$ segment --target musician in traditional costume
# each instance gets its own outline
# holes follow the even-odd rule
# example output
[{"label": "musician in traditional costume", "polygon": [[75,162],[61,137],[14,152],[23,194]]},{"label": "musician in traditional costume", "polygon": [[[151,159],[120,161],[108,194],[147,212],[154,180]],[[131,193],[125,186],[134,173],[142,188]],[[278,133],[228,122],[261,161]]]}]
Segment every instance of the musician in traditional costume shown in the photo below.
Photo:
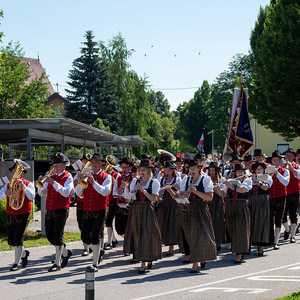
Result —
[{"label": "musician in traditional costume", "polygon": [[180,182],[180,177],[176,176],[176,172],[175,171],[176,167],[174,163],[169,161],[164,164],[164,170],[165,176],[161,180],[160,186],[165,190],[161,190],[159,195],[160,199],[160,204],[158,208],[157,216],[159,223],[162,236],[162,240],[164,245],[169,246],[169,249],[165,256],[169,256],[173,255],[174,245],[177,245],[177,240],[175,222],[176,211],[178,206],[178,204],[175,199],[177,196],[177,190],[179,190]]},{"label": "musician in traditional costume", "polygon": [[300,149],[297,149],[296,154],[296,159],[295,157],[296,163],[300,165]]},{"label": "musician in traditional costume", "polygon": [[[78,227],[81,233],[82,227],[83,207],[83,198],[81,197],[76,196],[76,215],[77,219]],[[92,251],[84,242],[83,244],[83,249],[82,256],[86,256],[89,255],[90,251]],[[87,157],[86,154],[84,154],[81,159],[82,165],[82,169],[90,159],[90,157]],[[74,177],[73,181],[74,187],[75,189],[78,183],[78,172]]]},{"label": "musician in traditional costume", "polygon": [[[250,204],[251,220],[251,243],[258,247],[258,256],[263,256],[264,250],[264,246],[268,246],[273,244],[273,218],[270,213],[270,209],[269,190],[273,183],[271,176],[265,174],[266,164],[261,162],[257,162],[252,165],[252,169],[253,173],[252,178],[253,183],[249,199]],[[264,180],[260,180],[260,177],[263,173],[265,178]]]},{"label": "musician in traditional costume", "polygon": [[235,154],[231,155],[230,163],[231,169],[226,169],[223,174],[226,179],[234,178],[235,174],[234,171],[235,167],[237,164],[241,164],[243,163],[243,159],[237,154],[233,153]]},{"label": "musician in traditional costume", "polygon": [[[56,253],[54,263],[52,267],[47,271],[52,272],[58,271],[67,265],[69,259],[72,254],[72,251],[67,249],[63,237],[65,224],[69,214],[70,200],[71,193],[74,189],[72,175],[64,169],[69,162],[68,158],[63,153],[55,153],[52,159],[53,170],[53,174],[46,179],[43,188],[38,190],[38,194],[41,196],[47,196],[46,201],[45,230],[48,241],[55,247]],[[40,176],[38,180],[42,180],[42,176]],[[60,261],[62,256],[62,262]]]},{"label": "musician in traditional costume", "polygon": [[117,204],[115,223],[116,230],[119,235],[124,235],[127,222],[128,213],[128,209],[129,208],[125,207],[117,206],[120,204],[125,204],[128,202],[121,196],[125,193],[123,192],[128,193],[129,191],[129,185],[132,179],[131,178],[131,172],[133,167],[133,163],[130,157],[124,157],[120,162],[119,160],[119,164],[122,170],[118,175],[115,181],[113,189],[113,193],[114,197],[117,197]]},{"label": "musician in traditional costume", "polygon": [[142,160],[138,168],[138,175],[139,179],[133,179],[130,186],[131,193],[135,193],[136,198],[133,202],[131,220],[131,233],[129,233],[132,240],[133,254],[137,261],[141,261],[141,266],[138,272],[140,274],[145,273],[146,267],[146,262],[148,262],[147,268],[151,270],[153,261],[161,258],[162,248],[162,244],[161,235],[153,204],[157,203],[160,184],[158,180],[152,178],[152,170],[153,166],[149,160]]},{"label": "musician in traditional costume", "polygon": [[254,162],[253,158],[251,154],[246,154],[244,157],[244,163],[246,170],[247,177],[248,176],[250,176],[253,171],[252,168],[252,164],[253,166]]},{"label": "musician in traditional costume", "polygon": [[211,162],[208,168],[208,174],[211,178],[214,186],[213,200],[208,203],[211,215],[217,249],[217,251],[221,251],[221,244],[225,242],[225,234],[226,230],[225,221],[225,204],[224,199],[226,195],[227,191],[227,187],[224,183],[225,179],[221,174],[221,168],[215,162]]},{"label": "musician in traditional costume", "polygon": [[[104,247],[104,250],[109,250],[116,246],[118,242],[115,236],[113,226],[113,221],[115,218],[117,210],[117,203],[118,201],[113,192],[116,181],[119,174],[118,172],[114,170],[113,165],[109,165],[111,166],[105,167],[105,169],[106,173],[110,175],[112,178],[112,190],[109,196],[109,204],[107,216],[106,220],[107,236],[107,242]],[[118,163],[121,165],[119,161]]]},{"label": "musician in traditional costume", "polygon": [[278,245],[284,210],[286,203],[287,190],[286,188],[290,180],[290,176],[289,171],[280,166],[281,159],[282,157],[279,151],[275,150],[272,154],[271,159],[272,165],[276,168],[272,177],[273,183],[269,191],[269,194],[271,198],[271,212],[272,216],[275,216],[275,223],[274,244],[274,249],[276,250],[280,249]]},{"label": "musician in traditional costume", "polygon": [[291,229],[291,233],[290,242],[295,244],[295,237],[297,224],[299,204],[300,180],[299,182],[300,176],[300,167],[295,161],[296,153],[291,147],[284,152],[286,163],[285,167],[289,170],[290,174],[290,179],[289,183],[286,187],[287,191],[286,204],[283,217],[283,225],[285,228],[284,236],[284,240],[287,240],[289,237],[289,227],[287,217],[288,213],[291,224],[290,223]]},{"label": "musician in traditional costume", "polygon": [[206,261],[211,260],[215,260],[217,256],[216,246],[213,228],[210,211],[207,202],[213,200],[213,183],[210,177],[203,174],[201,170],[202,166],[196,160],[191,160],[189,166],[191,176],[188,177],[182,180],[180,189],[182,197],[187,197],[189,201],[186,211],[187,217],[187,224],[188,230],[185,236],[187,243],[184,245],[186,258],[193,264],[190,273],[200,273],[199,262],[201,263],[201,268],[205,268]]},{"label": "musician in traditional costume", "polygon": [[[25,268],[28,262],[29,251],[24,249],[23,243],[24,235],[27,225],[28,225],[31,211],[31,203],[35,196],[35,189],[33,184],[27,180],[23,178],[24,175],[27,171],[25,167],[28,164],[22,164],[23,162],[17,159],[18,162],[8,169],[14,175],[16,168],[21,164],[19,168],[23,168],[20,171],[20,175],[9,183],[3,186],[0,192],[0,200],[7,199],[6,211],[7,217],[7,224],[8,244],[14,248],[15,254],[15,259],[10,271],[16,271],[20,269],[19,265],[21,259],[22,262],[22,267]],[[17,192],[12,191],[12,185],[17,185],[21,188]],[[19,200],[17,204],[10,202],[10,197],[15,197],[15,199]],[[22,203],[23,193],[25,193],[24,196],[23,205]]]},{"label": "musician in traditional costume", "polygon": [[100,238],[103,238],[103,234],[108,205],[109,203],[109,194],[112,187],[112,177],[103,171],[104,158],[99,154],[95,152],[91,159],[92,174],[86,174],[88,186],[84,189],[77,184],[76,191],[77,196],[83,196],[84,201],[83,210],[84,211],[83,216],[81,239],[85,243],[93,250],[93,266],[96,272],[98,270],[98,266],[104,253],[104,250],[100,249]]},{"label": "musician in traditional costume", "polygon": [[256,149],[254,149],[254,153],[253,155],[254,159],[254,163],[258,162],[259,163],[263,163],[267,165],[269,164],[265,162],[265,155],[262,150],[263,149],[258,148]]},{"label": "musician in traditional costume", "polygon": [[[228,198],[226,204],[226,225],[231,241],[231,249],[232,253],[236,254],[236,258],[234,263],[239,264],[245,261],[243,259],[244,254],[248,254],[250,249],[250,225],[251,220],[249,206],[248,208],[249,192],[252,187],[252,181],[246,174],[246,169],[240,164],[235,164],[233,171],[235,183],[231,183],[229,179],[224,182],[228,186],[227,196]],[[240,184],[235,181],[239,180]]]}]

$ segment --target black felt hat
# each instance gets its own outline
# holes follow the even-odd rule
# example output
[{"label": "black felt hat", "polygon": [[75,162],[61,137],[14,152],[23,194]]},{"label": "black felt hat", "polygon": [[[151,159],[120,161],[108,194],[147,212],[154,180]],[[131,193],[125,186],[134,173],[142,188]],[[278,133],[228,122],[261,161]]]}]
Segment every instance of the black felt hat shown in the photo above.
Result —
[{"label": "black felt hat", "polygon": [[150,160],[148,159],[143,160],[141,161],[139,166],[138,167],[154,168],[153,167],[153,166]]},{"label": "black felt hat", "polygon": [[176,167],[174,163],[170,161],[166,161],[166,162],[163,167],[166,168],[176,169]]},{"label": "black felt hat", "polygon": [[273,158],[278,157],[279,158],[283,158],[283,157],[279,151],[277,150],[276,150],[272,153],[271,157]]},{"label": "black felt hat", "polygon": [[214,168],[219,171],[220,171],[221,168],[218,166],[216,162],[210,162],[209,166],[207,167],[210,168]]},{"label": "black felt hat", "polygon": [[[16,163],[13,163],[15,164],[11,167],[7,169],[11,172],[13,169],[17,168],[16,167]],[[26,174],[27,172],[26,168],[25,170],[24,168],[23,173]]]},{"label": "black felt hat", "polygon": [[251,166],[251,168],[254,172],[260,165],[263,169],[266,169],[267,165],[265,163],[257,162],[255,163]]},{"label": "black felt hat", "polygon": [[236,168],[232,171],[235,172],[240,170],[244,170],[245,172],[246,168],[241,164],[236,164],[235,167]]},{"label": "black felt hat", "polygon": [[203,165],[202,165],[196,160],[190,160],[189,163],[189,167],[198,166],[199,167],[203,167]]},{"label": "black felt hat", "polygon": [[99,161],[105,162],[106,162],[106,161],[101,154],[97,153],[94,153],[92,157],[91,156],[91,160],[94,159],[101,160]]},{"label": "black felt hat", "polygon": [[256,149],[254,149],[254,153],[253,156],[257,156],[264,155],[262,151],[262,149],[258,148]]},{"label": "black felt hat", "polygon": [[231,162],[235,160],[242,161],[244,160],[238,155],[234,155],[232,156],[231,157],[230,163]]},{"label": "black felt hat", "polygon": [[119,161],[119,165],[121,165],[123,163],[127,164],[131,166],[133,166],[133,164],[132,159],[128,157],[123,157],[125,158],[121,158],[123,159]]},{"label": "black felt hat", "polygon": [[244,157],[244,161],[246,162],[253,161],[253,158],[251,154],[246,154]]},{"label": "black felt hat", "polygon": [[52,157],[52,162],[49,164],[64,163],[66,164],[69,163],[69,160],[66,155],[65,155],[62,153],[59,152],[55,153]]},{"label": "black felt hat", "polygon": [[285,152],[281,153],[284,155],[288,152],[292,153],[295,157],[297,153],[291,148],[288,148]]}]

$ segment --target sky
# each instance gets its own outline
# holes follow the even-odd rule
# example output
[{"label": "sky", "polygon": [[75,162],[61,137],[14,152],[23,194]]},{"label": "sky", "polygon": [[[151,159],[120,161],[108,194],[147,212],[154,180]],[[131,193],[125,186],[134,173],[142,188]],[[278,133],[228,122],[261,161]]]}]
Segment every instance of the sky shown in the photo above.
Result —
[{"label": "sky", "polygon": [[84,35],[87,30],[92,30],[95,36],[95,41],[102,41],[107,42],[120,32],[126,41],[128,49],[134,49],[135,51],[129,61],[133,70],[140,76],[146,75],[152,89],[161,90],[169,101],[172,110],[176,109],[178,105],[191,99],[204,80],[212,84],[217,76],[228,67],[229,62],[235,54],[242,53],[247,54],[250,48],[249,41],[251,31],[254,27],[260,7],[269,4],[270,0],[197,0],[187,1],[167,0],[153,1],[129,0],[104,1],[90,0],[83,1],[73,0],[54,0],[50,1],[32,0],[2,1],[0,8],[4,11],[4,19],[1,20],[0,31],[4,32],[3,45],[11,41],[20,43],[23,48],[26,57],[39,58],[55,90],[59,92],[62,96],[66,95],[65,90],[68,86],[66,82],[74,60],[80,56],[80,48],[85,39]]}]

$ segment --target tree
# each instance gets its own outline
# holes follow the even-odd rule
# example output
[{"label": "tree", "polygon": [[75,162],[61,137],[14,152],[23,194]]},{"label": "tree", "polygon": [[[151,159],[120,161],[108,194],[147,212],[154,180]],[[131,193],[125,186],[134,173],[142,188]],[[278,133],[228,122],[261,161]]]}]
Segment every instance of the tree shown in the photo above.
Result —
[{"label": "tree", "polygon": [[299,57],[300,43],[300,2],[297,0],[278,0],[276,1],[271,1],[270,5],[261,9],[250,39],[252,66],[253,66],[252,75],[254,91],[252,100],[249,104],[251,112],[260,124],[264,125],[273,131],[279,133],[288,139],[300,136],[300,120],[297,108],[300,103],[300,96],[298,91],[300,84],[300,61]]},{"label": "tree", "polygon": [[160,91],[154,92],[156,91],[151,90],[149,95],[148,100],[151,106],[153,107],[154,111],[163,117],[169,117],[170,115],[170,105],[164,94]]},{"label": "tree", "polygon": [[66,90],[68,94],[67,98],[69,101],[67,108],[67,117],[72,118],[87,124],[93,123],[98,118],[102,119],[105,126],[109,126],[112,131],[118,131],[119,123],[119,113],[115,91],[108,71],[108,67],[104,57],[100,57],[99,48],[96,47],[97,43],[93,41],[94,37],[92,31],[87,31],[85,35],[86,41],[82,43],[84,45],[81,49],[81,56],[73,61],[73,69],[69,71],[70,82],[68,82],[71,88]]},{"label": "tree", "polygon": [[47,97],[49,96],[48,87],[43,81],[45,74],[42,74],[41,78],[37,78],[27,85],[23,84],[30,78],[30,71],[26,63],[22,62],[24,55],[22,48],[17,42],[14,46],[11,41],[7,46],[1,49],[1,58],[2,60],[0,76],[0,81],[2,84],[2,89],[0,97],[0,119],[17,118],[32,118],[55,117],[59,117],[59,108],[54,110],[49,106],[45,106],[45,102],[47,101]]}]

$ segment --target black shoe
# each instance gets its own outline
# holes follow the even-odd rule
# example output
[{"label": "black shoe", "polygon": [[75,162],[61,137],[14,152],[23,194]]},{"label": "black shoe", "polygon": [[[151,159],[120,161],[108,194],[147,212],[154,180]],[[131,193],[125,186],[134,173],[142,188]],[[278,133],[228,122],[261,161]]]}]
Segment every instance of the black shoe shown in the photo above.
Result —
[{"label": "black shoe", "polygon": [[221,246],[217,246],[217,248],[216,248],[219,253],[221,250]]},{"label": "black shoe", "polygon": [[102,249],[101,248],[98,259],[98,263],[99,265],[102,260],[105,253],[106,252]]},{"label": "black shoe", "polygon": [[30,254],[31,253],[27,250],[25,250],[25,257],[21,258],[22,263],[22,267],[25,268],[27,265],[28,261],[28,257]]},{"label": "black shoe", "polygon": [[167,256],[173,256],[173,252],[169,253],[170,252],[166,252],[165,256],[169,257]]},{"label": "black shoe", "polygon": [[113,248],[117,246],[118,242],[117,239],[116,241],[112,241],[112,246]]},{"label": "black shoe", "polygon": [[98,272],[98,266],[94,265],[92,265],[94,269],[94,272]]},{"label": "black shoe", "polygon": [[290,243],[296,243],[296,242],[295,238],[291,237],[290,239]]},{"label": "black shoe", "polygon": [[203,262],[200,263],[201,269],[204,269],[206,265],[206,262],[201,263]]},{"label": "black shoe", "polygon": [[89,255],[89,251],[86,249],[84,249],[82,253],[82,256],[88,256]]},{"label": "black shoe", "polygon": [[241,264],[246,262],[242,259],[238,261],[236,260],[235,259],[234,264]]},{"label": "black shoe", "polygon": [[143,270],[140,270],[136,273],[140,274],[142,274],[146,273],[146,266]]},{"label": "black shoe", "polygon": [[108,243],[106,243],[104,247],[104,250],[111,250],[113,247]]},{"label": "black shoe", "polygon": [[93,252],[92,248],[89,248],[89,253],[92,253]]},{"label": "black shoe", "polygon": [[151,269],[153,265],[152,262],[148,262],[147,269],[150,270]]},{"label": "black shoe", "polygon": [[191,262],[190,258],[189,260],[184,259],[183,262],[185,264],[187,264]]},{"label": "black shoe", "polygon": [[258,252],[258,256],[260,257],[264,256],[264,251],[260,252]]},{"label": "black shoe", "polygon": [[13,265],[10,269],[10,271],[15,271],[19,270],[19,266],[17,264],[13,264]]},{"label": "black shoe", "polygon": [[296,233],[297,235],[300,231],[300,225],[299,223],[296,229]]},{"label": "black shoe", "polygon": [[130,263],[133,264],[137,263],[138,261],[135,259],[131,259]]},{"label": "black shoe", "polygon": [[55,272],[61,270],[61,267],[56,265],[55,263],[48,271],[49,272]]},{"label": "black shoe", "polygon": [[72,251],[68,249],[68,253],[66,257],[64,255],[62,258],[61,268],[63,268],[67,266],[69,258],[71,257],[72,253]]},{"label": "black shoe", "polygon": [[278,244],[274,244],[274,250],[279,250],[279,248]]},{"label": "black shoe", "polygon": [[198,266],[197,269],[193,270],[193,268],[190,272],[191,274],[200,273],[200,270]]},{"label": "black shoe", "polygon": [[284,231],[284,240],[287,240],[289,237],[289,232]]}]

